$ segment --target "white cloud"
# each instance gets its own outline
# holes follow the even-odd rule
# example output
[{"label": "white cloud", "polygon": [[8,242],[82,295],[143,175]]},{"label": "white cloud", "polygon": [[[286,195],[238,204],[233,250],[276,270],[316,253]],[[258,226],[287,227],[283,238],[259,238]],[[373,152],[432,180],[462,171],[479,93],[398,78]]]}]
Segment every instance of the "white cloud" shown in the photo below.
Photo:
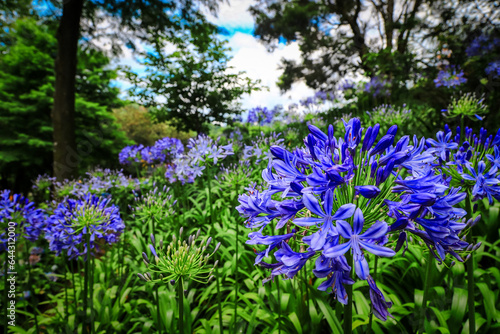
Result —
[{"label": "white cloud", "polygon": [[282,58],[293,59],[297,60],[301,57],[297,42],[289,45],[280,45],[273,53],[269,53],[264,46],[256,38],[251,35],[242,33],[237,33],[228,40],[228,45],[232,48],[233,59],[228,63],[237,71],[245,71],[248,77],[255,80],[260,79],[263,86],[269,87],[269,91],[265,90],[254,92],[249,96],[245,96],[242,101],[243,108],[247,109],[258,106],[272,107],[277,104],[281,104],[285,106],[291,103],[298,103],[300,99],[313,95],[314,91],[306,86],[305,83],[297,83],[293,85],[291,90],[282,95],[276,83],[282,72],[278,67]]},{"label": "white cloud", "polygon": [[225,2],[220,5],[219,10],[217,17],[214,16],[209,13],[206,14],[209,21],[217,25],[225,28],[244,27],[253,27],[254,21],[248,10],[251,5],[255,3],[255,0],[231,0],[229,3]]}]

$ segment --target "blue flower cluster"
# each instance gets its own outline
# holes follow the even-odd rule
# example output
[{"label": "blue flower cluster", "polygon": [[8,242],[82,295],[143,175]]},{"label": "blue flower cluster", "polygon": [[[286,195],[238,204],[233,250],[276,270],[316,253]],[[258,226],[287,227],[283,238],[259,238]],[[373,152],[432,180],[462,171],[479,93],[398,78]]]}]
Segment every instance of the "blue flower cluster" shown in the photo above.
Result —
[{"label": "blue flower cluster", "polygon": [[485,198],[492,204],[494,199],[500,200],[500,129],[495,136],[488,135],[486,129],[481,129],[479,135],[474,134],[471,128],[465,127],[463,137],[465,138],[461,138],[460,127],[457,128],[455,137],[447,125],[444,131],[438,131],[436,139],[427,139],[427,144],[431,147],[427,150],[439,159],[436,165],[452,178],[452,183],[461,187],[468,193],[471,200],[476,201]]},{"label": "blue flower cluster", "polygon": [[210,163],[214,165],[228,156],[234,154],[232,144],[224,145],[225,146],[218,145],[218,141],[215,141],[211,138],[205,135],[199,135],[198,137],[190,139],[187,146],[189,151],[183,154],[179,154],[167,167],[165,175],[169,182],[173,183],[177,181],[184,183],[192,183],[197,177],[201,176],[203,171],[205,168],[204,164]]},{"label": "blue flower cluster", "polygon": [[345,92],[350,90],[354,90],[355,89],[355,85],[353,81],[349,80],[345,80],[339,85],[338,89],[341,91]]},{"label": "blue flower cluster", "polygon": [[[344,121],[345,133],[343,137],[334,137],[334,127],[330,125],[326,134],[313,125],[309,125],[310,134],[304,139],[305,148],[297,148],[292,152],[277,146],[270,147],[273,158],[261,174],[268,187],[261,191],[251,187],[247,194],[240,195],[237,209],[246,220],[247,227],[255,230],[249,234],[248,244],[264,246],[262,250],[256,250],[256,264],[272,270],[269,280],[282,274],[285,279],[294,277],[304,266],[309,259],[315,262],[314,275],[318,278],[325,279],[319,286],[319,290],[331,290],[340,302],[347,304],[345,285],[354,283],[350,273],[353,265],[357,277],[368,282],[374,313],[379,319],[386,320],[391,303],[387,302],[370,274],[369,260],[374,256],[392,257],[408,242],[409,233],[422,240],[436,259],[442,263],[447,253],[459,261],[463,261],[461,254],[470,250],[460,234],[474,221],[462,222],[466,212],[456,206],[467,196],[461,189],[450,185],[451,179],[437,167],[441,149],[434,147],[428,152],[425,139],[418,140],[415,136],[412,143],[408,135],[395,142],[397,126],[391,126],[385,134],[379,136],[379,125],[363,129],[358,118],[352,118],[348,123]],[[268,263],[263,260],[273,252],[276,263]],[[265,234],[266,228],[276,233]]]},{"label": "blue flower cluster", "polygon": [[0,243],[0,252],[2,252],[6,249],[7,239],[6,233],[9,222],[15,222],[16,237],[21,235],[28,240],[33,242],[36,241],[42,232],[46,225],[46,217],[44,211],[36,208],[34,202],[31,202],[26,198],[18,194],[11,194],[11,190],[3,190],[0,194],[0,222],[1,226]]},{"label": "blue flower cluster", "polygon": [[165,137],[155,142],[154,146],[145,146],[141,144],[139,145],[126,146],[119,154],[119,162],[123,165],[129,165],[133,163],[139,163],[154,164],[168,162],[173,159],[178,155],[184,153],[184,147],[181,141],[176,138]]},{"label": "blue flower cluster", "polygon": [[468,57],[479,56],[485,55],[500,45],[500,38],[485,34],[481,34],[473,39],[472,41],[466,49],[466,53]]},{"label": "blue flower cluster", "polygon": [[493,77],[494,78],[500,77],[500,60],[496,60],[489,63],[487,67],[485,69],[485,73],[489,76]]},{"label": "blue flower cluster", "polygon": [[463,70],[458,66],[449,66],[444,69],[438,72],[438,77],[434,81],[437,88],[442,86],[450,88],[462,85],[462,84],[467,82],[467,80],[464,76]]},{"label": "blue flower cluster", "polygon": [[300,100],[300,103],[302,106],[311,110],[314,110],[314,108],[326,103],[326,102],[333,101],[336,99],[335,93],[331,91],[327,92],[323,91],[317,91],[314,96],[311,96],[307,98]]},{"label": "blue flower cluster", "polygon": [[257,123],[260,125],[271,124],[274,120],[276,116],[280,114],[282,108],[279,104],[270,110],[266,107],[258,107],[250,109],[248,113],[247,122],[251,124]]},{"label": "blue flower cluster", "polygon": [[371,78],[369,82],[366,83],[364,88],[364,92],[369,93],[375,98],[378,97],[390,96],[390,89],[391,83],[389,80],[376,76]]},{"label": "blue flower cluster", "polygon": [[49,242],[50,249],[59,255],[64,251],[70,259],[76,258],[88,254],[87,244],[85,239],[87,234],[90,242],[90,249],[95,249],[93,256],[98,251],[101,240],[109,244],[115,243],[119,240],[119,236],[123,231],[125,226],[120,216],[119,209],[116,205],[109,205],[109,199],[102,199],[97,196],[87,194],[82,200],[67,199],[60,203],[49,218],[45,233],[45,237]]}]

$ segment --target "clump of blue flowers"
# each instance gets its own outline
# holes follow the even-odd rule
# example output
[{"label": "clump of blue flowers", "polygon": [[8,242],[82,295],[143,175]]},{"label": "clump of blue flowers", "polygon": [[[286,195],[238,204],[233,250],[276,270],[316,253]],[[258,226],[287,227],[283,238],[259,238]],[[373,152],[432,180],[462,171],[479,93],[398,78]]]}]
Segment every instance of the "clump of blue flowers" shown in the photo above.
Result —
[{"label": "clump of blue flowers", "polygon": [[165,137],[155,142],[153,146],[136,145],[126,146],[119,154],[119,161],[121,165],[141,164],[139,163],[148,164],[157,164],[169,162],[184,152],[184,146],[180,140],[176,138]]},{"label": "clump of blue flowers", "polygon": [[16,237],[21,235],[26,239],[32,242],[36,241],[45,228],[46,222],[46,216],[44,211],[36,208],[34,202],[29,201],[28,198],[22,196],[22,195],[13,193],[9,190],[3,190],[0,194],[0,224],[1,228],[0,241],[0,252],[2,252],[6,249],[7,239],[6,232],[9,222],[15,223]]},{"label": "clump of blue flowers", "polygon": [[198,137],[190,139],[187,146],[189,151],[183,154],[179,154],[167,167],[165,174],[165,176],[170,183],[173,183],[179,180],[182,184],[187,183],[193,183],[196,178],[202,175],[206,164],[211,164],[215,166],[218,162],[223,160],[228,156],[234,154],[232,143],[225,145],[219,145],[218,140],[216,141],[205,135],[199,135]]},{"label": "clump of blue flowers", "polygon": [[366,83],[364,88],[364,92],[371,94],[374,98],[388,96],[390,95],[391,83],[390,81],[386,79],[381,77],[376,76],[371,78],[369,82]]},{"label": "clump of blue flowers", "polygon": [[112,244],[117,242],[125,227],[117,206],[109,204],[109,199],[103,199],[91,194],[87,194],[83,199],[76,200],[72,199],[68,199],[58,205],[48,220],[45,236],[49,243],[50,249],[59,255],[64,251],[70,259],[89,254],[86,237],[89,238],[90,249],[94,249],[93,255],[99,250],[102,243]]},{"label": "clump of blue flowers", "polygon": [[[396,142],[397,126],[393,126],[381,135],[379,124],[363,130],[359,119],[354,118],[344,123],[345,133],[340,137],[334,136],[334,127],[330,125],[326,134],[314,125],[309,125],[310,134],[304,139],[305,147],[296,149],[292,152],[277,146],[270,147],[273,158],[261,175],[268,186],[263,190],[249,188],[248,193],[240,195],[237,209],[246,220],[247,227],[253,229],[246,244],[262,246],[256,253],[256,264],[271,270],[270,280],[277,276],[291,279],[310,261],[314,262],[313,274],[324,281],[318,286],[320,290],[333,292],[339,302],[347,304],[348,297],[345,287],[354,283],[351,272],[353,268],[359,279],[368,281],[375,316],[385,321],[390,314],[388,309],[392,304],[386,300],[371,274],[369,259],[376,257],[392,257],[412,240],[409,235],[421,240],[441,264],[449,255],[458,261],[464,261],[463,256],[472,249],[463,239],[463,233],[474,221],[464,222],[465,211],[457,206],[466,196],[459,186],[450,185],[451,179],[436,166],[440,150],[429,151],[425,140],[404,136]],[[275,260],[266,262],[272,254]]]},{"label": "clump of blue flowers", "polygon": [[439,71],[437,77],[434,81],[436,87],[444,87],[451,88],[459,86],[467,82],[463,70],[458,66],[448,66],[444,69]]}]

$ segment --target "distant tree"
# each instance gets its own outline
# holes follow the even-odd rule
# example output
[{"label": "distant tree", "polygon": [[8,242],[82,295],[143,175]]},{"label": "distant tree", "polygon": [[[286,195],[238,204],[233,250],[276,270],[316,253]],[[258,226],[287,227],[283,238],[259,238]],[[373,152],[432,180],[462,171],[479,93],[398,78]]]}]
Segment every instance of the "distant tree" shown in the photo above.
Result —
[{"label": "distant tree", "polygon": [[[0,106],[0,171],[2,187],[27,191],[32,180],[38,175],[51,172],[53,143],[52,138],[53,127],[50,115],[54,97],[54,70],[53,65],[57,47],[54,27],[37,23],[33,18],[19,19],[0,32]],[[119,90],[111,86],[111,80],[117,77],[116,71],[108,69],[109,59],[101,52],[91,49],[80,49],[78,52],[80,60],[75,76],[76,106],[75,118],[76,122],[76,142],[80,143],[71,152],[70,160],[82,171],[90,165],[107,164],[110,156],[116,156],[123,145],[127,143],[125,136],[118,128],[111,113],[111,108],[121,106],[122,102],[118,97]]]},{"label": "distant tree", "polygon": [[282,60],[283,73],[278,84],[284,90],[288,90],[295,81],[305,80],[308,86],[317,89],[332,89],[340,79],[348,73],[357,71],[369,76],[384,75],[398,84],[403,85],[406,80],[415,78],[426,66],[435,64],[434,53],[437,40],[436,32],[445,27],[449,28],[448,21],[458,23],[456,17],[467,17],[475,3],[480,2],[487,5],[488,1],[408,0],[301,0],[294,1],[281,0],[259,0],[250,10],[256,21],[255,35],[272,51],[281,42],[289,43],[295,41],[299,43],[302,58],[300,62],[287,59]]},{"label": "distant tree", "polygon": [[196,136],[196,133],[190,133],[179,131],[167,122],[157,122],[151,113],[148,112],[148,109],[137,104],[129,104],[127,105],[113,110],[113,114],[121,128],[126,134],[128,138],[138,144],[142,144],[148,146],[152,146],[158,140],[165,137],[177,138],[185,142],[190,138]]},{"label": "distant tree", "polygon": [[[163,121],[167,120],[176,127],[183,130],[206,131],[208,123],[225,123],[232,122],[235,116],[240,114],[242,110],[237,101],[243,94],[260,89],[257,82],[243,76],[244,72],[236,73],[233,68],[227,65],[230,58],[224,41],[220,41],[215,34],[210,35],[206,33],[202,34],[210,37],[203,42],[199,41],[195,42],[199,32],[195,35],[185,32],[184,37],[175,42],[175,50],[168,55],[161,52],[147,52],[143,54],[143,64],[146,68],[146,75],[138,75],[129,71],[128,77],[134,85],[130,93],[150,108],[158,120]],[[168,41],[160,41],[162,45]]]},{"label": "distant tree", "polygon": [[[209,26],[201,12],[202,5],[212,11],[216,10],[219,0],[137,0],[133,1],[113,0],[68,0],[62,1],[52,0],[45,0],[42,7],[44,12],[49,14],[49,19],[57,18],[58,26],[56,37],[57,41],[57,53],[55,61],[55,87],[52,113],[54,150],[53,169],[54,175],[59,179],[73,176],[77,173],[78,166],[71,162],[71,157],[76,148],[75,129],[75,85],[78,57],[78,44],[82,36],[86,42],[94,38],[106,36],[111,38],[113,52],[119,52],[121,42],[134,50],[135,41],[153,41],[160,36],[165,39],[172,40],[178,32],[184,29],[196,30],[198,27]],[[12,8],[16,9],[17,3],[13,2],[5,6],[10,13],[15,13]],[[162,46],[154,44],[159,51]]]}]

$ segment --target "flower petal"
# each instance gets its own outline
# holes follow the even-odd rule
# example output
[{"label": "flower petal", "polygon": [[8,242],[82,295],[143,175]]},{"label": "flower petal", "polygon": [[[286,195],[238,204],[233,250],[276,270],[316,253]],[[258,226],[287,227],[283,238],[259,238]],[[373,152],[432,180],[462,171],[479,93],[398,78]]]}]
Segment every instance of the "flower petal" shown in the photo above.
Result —
[{"label": "flower petal", "polygon": [[353,234],[358,235],[362,231],[364,223],[364,219],[363,214],[360,208],[357,208],[355,211],[353,221]]},{"label": "flower petal", "polygon": [[351,245],[351,241],[347,241],[349,242],[338,245],[332,247],[326,250],[324,250],[322,254],[326,257],[333,258],[340,256],[344,254],[350,249]]},{"label": "flower petal", "polygon": [[336,221],[336,227],[339,234],[343,237],[347,239],[349,239],[351,238],[353,234],[351,225],[347,222],[343,220],[340,220]]},{"label": "flower petal", "polygon": [[360,258],[355,260],[355,271],[357,275],[360,279],[366,280],[369,274],[369,267],[367,262],[364,256],[362,255]]},{"label": "flower petal", "polygon": [[304,194],[303,197],[303,202],[307,209],[308,209],[313,213],[321,217],[325,217],[325,213],[323,213],[318,200],[314,195],[310,194]]},{"label": "flower petal", "polygon": [[386,234],[388,230],[388,226],[386,222],[382,221],[377,221],[376,223],[366,230],[363,234],[359,236],[362,239],[376,239],[380,238]]},{"label": "flower petal", "polygon": [[353,216],[356,207],[354,204],[350,203],[351,204],[345,204],[340,207],[335,213],[332,217],[333,220],[341,220],[349,218]]},{"label": "flower petal", "polygon": [[314,226],[318,224],[319,222],[323,222],[324,220],[324,218],[305,217],[300,217],[302,218],[295,218],[293,221],[293,223],[299,226],[304,226],[302,227],[310,226]]},{"label": "flower petal", "polygon": [[396,254],[392,249],[367,242],[363,240],[359,240],[359,244],[365,249],[371,253],[378,256],[387,257],[391,257],[395,255]]}]

